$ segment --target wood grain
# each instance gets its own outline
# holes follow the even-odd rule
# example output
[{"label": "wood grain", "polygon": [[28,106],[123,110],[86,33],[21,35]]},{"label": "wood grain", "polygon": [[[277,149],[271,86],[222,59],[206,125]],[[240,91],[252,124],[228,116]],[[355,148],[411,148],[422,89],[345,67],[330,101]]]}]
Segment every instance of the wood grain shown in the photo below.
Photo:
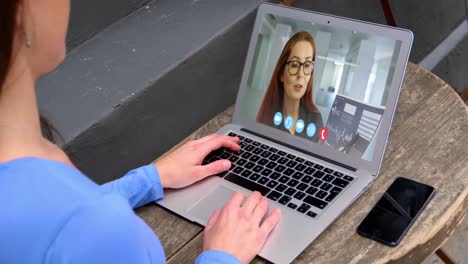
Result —
[{"label": "wood grain", "polygon": [[[419,263],[444,243],[462,220],[467,211],[468,197],[468,109],[455,92],[446,84],[434,75],[419,67],[410,63],[406,73],[380,176],[372,184],[367,191],[328,228],[296,259],[294,263],[384,263],[388,262],[409,263]],[[392,248],[359,236],[354,231],[371,208],[397,176],[402,176],[432,185],[437,189],[436,195],[402,241],[399,246]],[[160,237],[168,257],[168,263],[191,263],[201,251],[202,239],[202,229],[154,205],[142,207],[138,212]],[[184,141],[197,138],[214,132],[225,124],[230,122],[233,111],[232,107],[200,128]],[[256,258],[253,263],[264,263],[262,259]]]},{"label": "wood grain", "polygon": [[417,111],[421,105],[440,89],[446,85],[442,80],[432,73],[414,64],[409,63],[406,71],[395,114],[395,116],[392,125],[392,131],[399,126],[402,121],[407,119]]},{"label": "wood grain", "polygon": [[202,227],[184,219],[162,208],[155,204],[149,204],[136,210],[136,213],[146,222],[159,238],[164,249],[167,259],[174,254],[185,244],[202,231]]}]

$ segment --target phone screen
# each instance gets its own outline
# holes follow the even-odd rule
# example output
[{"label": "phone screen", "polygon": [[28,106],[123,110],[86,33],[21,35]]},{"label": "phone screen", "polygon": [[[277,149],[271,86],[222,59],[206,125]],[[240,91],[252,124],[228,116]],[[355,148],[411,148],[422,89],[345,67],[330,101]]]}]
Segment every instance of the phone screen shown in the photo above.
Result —
[{"label": "phone screen", "polygon": [[400,242],[404,235],[433,195],[434,191],[433,187],[411,180],[405,178],[399,177],[392,184],[369,213],[359,226],[357,230],[359,234],[391,246],[395,246]]}]

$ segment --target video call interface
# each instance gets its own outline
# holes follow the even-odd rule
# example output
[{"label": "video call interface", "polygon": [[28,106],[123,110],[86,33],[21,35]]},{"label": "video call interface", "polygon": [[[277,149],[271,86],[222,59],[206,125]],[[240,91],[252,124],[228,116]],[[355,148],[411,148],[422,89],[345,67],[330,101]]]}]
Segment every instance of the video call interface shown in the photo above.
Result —
[{"label": "video call interface", "polygon": [[375,147],[375,139],[380,130],[380,125],[387,100],[388,92],[393,76],[401,41],[337,27],[268,14],[264,16],[261,28],[257,37],[254,55],[247,83],[247,92],[241,106],[241,116],[315,143],[327,146],[341,152],[357,156],[365,160],[372,160]]}]

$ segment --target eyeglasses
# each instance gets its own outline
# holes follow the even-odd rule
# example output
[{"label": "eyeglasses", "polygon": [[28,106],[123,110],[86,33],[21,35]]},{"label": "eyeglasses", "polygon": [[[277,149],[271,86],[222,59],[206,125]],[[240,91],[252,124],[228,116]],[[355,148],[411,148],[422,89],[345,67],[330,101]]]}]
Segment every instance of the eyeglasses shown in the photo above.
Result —
[{"label": "eyeglasses", "polygon": [[314,68],[314,61],[305,61],[304,63],[294,60],[290,61],[287,61],[286,64],[288,69],[288,73],[292,75],[297,75],[300,69],[302,65],[303,67],[303,73],[306,75],[311,75],[312,72]]}]

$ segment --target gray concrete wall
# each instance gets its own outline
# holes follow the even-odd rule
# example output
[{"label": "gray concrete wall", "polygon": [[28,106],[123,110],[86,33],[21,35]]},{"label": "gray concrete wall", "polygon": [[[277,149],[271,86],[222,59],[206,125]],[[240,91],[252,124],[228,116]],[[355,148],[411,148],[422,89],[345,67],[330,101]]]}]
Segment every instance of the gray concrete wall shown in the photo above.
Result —
[{"label": "gray concrete wall", "polygon": [[151,0],[101,0],[97,1],[93,0],[71,0],[71,9],[69,29],[67,39],[67,45],[69,49],[72,49],[113,23],[135,11],[146,3]]},{"label": "gray concrete wall", "polygon": [[468,35],[466,35],[462,41],[433,69],[433,73],[434,73],[444,80],[455,89],[460,92],[464,89],[468,89]]}]

